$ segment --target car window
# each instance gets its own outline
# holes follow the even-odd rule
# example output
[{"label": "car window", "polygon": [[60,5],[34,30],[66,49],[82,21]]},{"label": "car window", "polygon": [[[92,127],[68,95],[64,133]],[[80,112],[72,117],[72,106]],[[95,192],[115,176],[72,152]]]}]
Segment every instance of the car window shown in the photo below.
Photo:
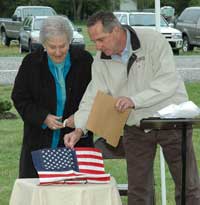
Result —
[{"label": "car window", "polygon": [[51,16],[56,14],[55,11],[50,8],[28,8],[23,10],[23,15],[24,17],[29,16]]},{"label": "car window", "polygon": [[118,18],[116,19],[120,20],[121,14],[115,13],[113,14]]},{"label": "car window", "polygon": [[126,25],[124,24],[128,24],[127,19],[127,15],[121,15],[120,23]]},{"label": "car window", "polygon": [[[130,17],[129,21],[131,26],[155,26],[155,14],[131,14]],[[159,26],[163,27],[167,27],[168,26],[167,23],[161,15],[160,23],[162,24]]]},{"label": "car window", "polygon": [[186,9],[188,10],[184,10],[178,19],[179,20],[190,23],[197,23],[198,19],[200,15],[200,10],[196,9]]},{"label": "car window", "polygon": [[182,21],[187,19],[188,14],[188,10],[184,10],[180,15],[178,18],[178,20],[181,20]]},{"label": "car window", "polygon": [[28,21],[25,22],[27,23],[23,26],[27,28],[25,29],[29,28],[27,29],[31,29],[31,27],[33,19],[32,18],[28,18]]},{"label": "car window", "polygon": [[15,15],[18,17],[22,16],[21,15],[21,10],[19,9],[17,9],[14,14]]},{"label": "car window", "polygon": [[25,18],[23,22],[23,26],[25,26],[29,20],[29,18]]},{"label": "car window", "polygon": [[198,19],[200,15],[200,10],[192,10],[188,13],[189,15],[189,17],[192,22],[197,23]]}]

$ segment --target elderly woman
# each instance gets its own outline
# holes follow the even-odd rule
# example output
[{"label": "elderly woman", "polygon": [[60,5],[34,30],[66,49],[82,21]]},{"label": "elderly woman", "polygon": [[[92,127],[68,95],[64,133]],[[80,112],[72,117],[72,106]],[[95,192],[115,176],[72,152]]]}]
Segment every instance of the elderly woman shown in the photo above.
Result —
[{"label": "elderly woman", "polygon": [[[91,79],[91,64],[93,60],[92,56],[86,51],[76,48],[71,48],[70,44],[72,39],[73,32],[70,24],[68,20],[61,16],[54,16],[46,18],[41,26],[40,35],[40,40],[44,48],[41,48],[32,53],[28,54],[23,60],[16,77],[12,94],[12,98],[15,107],[24,121],[24,126],[23,141],[20,160],[19,175],[20,178],[29,178],[38,177],[32,163],[31,151],[43,148],[55,148],[59,146],[64,146],[63,139],[63,135],[72,131],[73,123],[73,113],[78,109],[79,103],[89,82]],[[88,134],[88,136],[81,139],[75,146],[93,146],[92,134]],[[70,127],[64,127],[62,122],[64,119],[68,119],[67,125]]]}]

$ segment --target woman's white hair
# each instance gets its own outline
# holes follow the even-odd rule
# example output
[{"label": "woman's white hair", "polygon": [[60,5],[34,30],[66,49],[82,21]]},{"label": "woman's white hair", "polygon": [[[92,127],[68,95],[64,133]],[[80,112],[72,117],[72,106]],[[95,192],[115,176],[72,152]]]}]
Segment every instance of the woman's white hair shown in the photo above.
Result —
[{"label": "woman's white hair", "polygon": [[66,35],[67,40],[69,44],[71,43],[73,35],[73,28],[71,23],[68,19],[68,18],[63,16],[55,15],[56,16],[51,16],[45,19],[44,20],[41,26],[40,30],[40,34],[39,38],[41,43],[44,45],[46,41],[50,39],[55,36],[61,36]]}]

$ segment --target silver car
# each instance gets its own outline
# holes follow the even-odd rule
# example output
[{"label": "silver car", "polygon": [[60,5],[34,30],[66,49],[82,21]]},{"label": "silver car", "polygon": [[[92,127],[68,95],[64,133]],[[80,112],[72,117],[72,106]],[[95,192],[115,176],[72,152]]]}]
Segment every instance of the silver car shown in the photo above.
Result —
[{"label": "silver car", "polygon": [[[22,28],[21,29],[19,35],[19,49],[20,53],[27,52],[25,51],[31,52],[41,46],[41,44],[39,40],[39,34],[41,25],[44,19],[48,17],[49,16],[29,16],[24,19]],[[76,30],[71,21],[69,21],[71,24],[73,31],[73,37],[72,44],[79,47],[83,49],[85,48],[85,44],[83,35],[78,32],[82,30],[80,28],[78,28]],[[66,16],[65,19],[66,17],[68,21],[69,20]]]}]

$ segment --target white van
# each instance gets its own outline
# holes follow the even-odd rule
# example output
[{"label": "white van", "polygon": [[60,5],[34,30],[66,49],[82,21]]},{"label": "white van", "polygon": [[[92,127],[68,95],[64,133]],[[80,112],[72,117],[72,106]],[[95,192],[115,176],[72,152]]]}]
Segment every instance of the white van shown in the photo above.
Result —
[{"label": "white van", "polygon": [[[128,25],[134,28],[136,27],[139,28],[144,28],[156,29],[155,20],[155,13],[147,12],[130,12],[116,11],[118,12],[114,12],[114,13],[122,25]],[[160,31],[165,37],[168,41],[172,48],[174,53],[179,55],[179,51],[182,47],[183,41],[182,37],[182,33],[178,30],[170,27],[167,22],[164,18],[165,17],[161,16],[161,20]]]}]

